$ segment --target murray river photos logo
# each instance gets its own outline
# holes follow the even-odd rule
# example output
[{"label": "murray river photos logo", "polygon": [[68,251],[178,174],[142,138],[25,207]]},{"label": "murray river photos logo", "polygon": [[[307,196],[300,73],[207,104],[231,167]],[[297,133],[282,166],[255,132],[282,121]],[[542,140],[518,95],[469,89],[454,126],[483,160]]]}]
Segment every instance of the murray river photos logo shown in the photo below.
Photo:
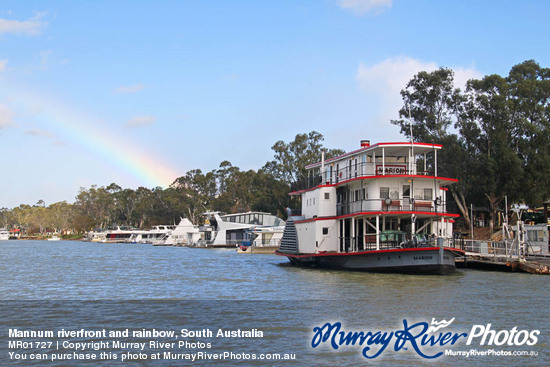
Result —
[{"label": "murray river photos logo", "polygon": [[534,346],[538,340],[539,330],[518,330],[516,326],[509,330],[493,330],[491,324],[481,325],[473,325],[469,333],[463,332],[453,332],[444,330],[451,325],[456,318],[438,321],[432,319],[431,325],[426,322],[409,323],[405,318],[403,322],[403,328],[392,331],[345,331],[340,322],[326,323],[322,326],[313,327],[313,336],[311,342],[312,349],[326,344],[332,349],[337,350],[345,346],[352,346],[359,347],[362,356],[369,359],[377,358],[385,352],[392,350],[396,352],[411,350],[423,358],[430,359],[441,357],[445,352],[440,349],[463,343],[468,346],[474,345],[487,346]]}]

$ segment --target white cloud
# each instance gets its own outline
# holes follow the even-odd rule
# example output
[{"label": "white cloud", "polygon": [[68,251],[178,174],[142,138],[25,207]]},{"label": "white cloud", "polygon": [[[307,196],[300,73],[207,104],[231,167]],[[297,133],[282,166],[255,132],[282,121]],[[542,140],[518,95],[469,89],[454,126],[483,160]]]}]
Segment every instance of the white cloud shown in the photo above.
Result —
[{"label": "white cloud", "polygon": [[129,120],[125,123],[125,126],[130,128],[146,126],[151,125],[156,121],[156,117],[152,116],[139,116],[141,117],[136,117]]},{"label": "white cloud", "polygon": [[0,105],[0,129],[10,127],[14,125],[13,120],[13,119],[15,115],[13,111],[6,106],[1,104]]},{"label": "white cloud", "polygon": [[484,76],[481,72],[476,70],[473,66],[469,68],[455,67],[452,68],[454,72],[454,81],[455,87],[457,87],[464,91],[466,87],[466,83],[471,79],[480,79],[484,77]]},{"label": "white cloud", "polygon": [[0,60],[0,72],[4,71],[6,68],[6,64],[7,66],[8,60],[6,59],[4,60]]},{"label": "white cloud", "polygon": [[39,129],[29,129],[31,130],[27,130],[23,133],[26,135],[41,137],[46,137],[50,138],[54,136],[53,135],[51,132]]},{"label": "white cloud", "polygon": [[369,12],[379,12],[387,8],[391,8],[393,0],[338,0],[339,6],[344,9],[350,10],[357,15],[363,15]]},{"label": "white cloud", "polygon": [[[377,64],[370,66],[361,63],[358,69],[357,76],[361,89],[376,96],[380,99],[380,119],[387,121],[398,118],[398,111],[403,104],[400,92],[417,73],[421,71],[432,72],[440,67],[434,62],[425,62],[408,57],[402,56],[387,59]],[[450,67],[454,72],[455,87],[464,89],[467,81],[473,78],[481,78],[482,74],[474,68]]]},{"label": "white cloud", "polygon": [[121,86],[115,89],[114,92],[117,93],[135,93],[140,91],[144,89],[144,85],[142,84],[137,84],[139,85],[127,86]]},{"label": "white cloud", "polygon": [[44,71],[47,71],[49,68],[49,64],[51,63],[52,57],[53,52],[50,50],[46,51],[43,51],[39,53],[40,65],[40,69]]},{"label": "white cloud", "polygon": [[33,17],[28,20],[24,21],[5,19],[0,18],[0,35],[10,33],[15,34],[34,35],[39,33],[47,24],[47,22],[40,20],[46,13],[40,13]]}]

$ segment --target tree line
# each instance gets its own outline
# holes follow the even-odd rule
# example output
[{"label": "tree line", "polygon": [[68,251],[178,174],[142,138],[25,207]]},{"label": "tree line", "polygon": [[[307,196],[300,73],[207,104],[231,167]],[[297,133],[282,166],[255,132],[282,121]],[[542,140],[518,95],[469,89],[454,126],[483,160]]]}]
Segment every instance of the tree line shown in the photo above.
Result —
[{"label": "tree line", "polygon": [[[467,226],[471,220],[468,207],[487,207],[493,224],[506,196],[509,203],[524,202],[531,206],[540,206],[550,195],[550,69],[541,67],[532,59],[512,67],[507,76],[492,75],[470,80],[464,90],[454,87],[454,72],[447,67],[431,72],[420,72],[413,77],[402,91],[403,105],[399,112],[400,119],[392,121],[406,138],[419,142],[443,144],[443,148],[439,154],[438,175],[459,179],[458,183],[449,188]],[[319,161],[323,149],[327,159],[345,152],[338,149],[326,149],[323,145],[323,136],[317,132],[298,134],[292,142],[277,141],[272,147],[275,156],[260,169],[244,171],[226,161],[221,162],[218,168],[206,173],[197,168],[176,179],[168,188],[151,188],[125,189],[113,183],[105,187],[81,188],[73,204],[62,202],[46,206],[43,200],[34,205],[22,205],[12,209],[0,208],[0,227],[19,228],[26,234],[42,234],[49,230],[57,232],[67,229],[80,233],[110,224],[128,225],[144,228],[157,224],[177,223],[180,217],[186,217],[197,224],[202,212],[209,210],[235,212],[252,210],[269,212],[284,217],[284,207],[298,207],[288,195],[290,185],[306,175],[305,166]]]}]

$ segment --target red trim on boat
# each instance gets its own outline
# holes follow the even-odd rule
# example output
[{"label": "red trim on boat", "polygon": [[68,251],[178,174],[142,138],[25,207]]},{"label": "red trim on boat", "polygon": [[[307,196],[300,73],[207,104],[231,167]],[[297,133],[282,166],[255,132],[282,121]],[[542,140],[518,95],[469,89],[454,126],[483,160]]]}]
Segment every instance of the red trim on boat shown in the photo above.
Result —
[{"label": "red trim on boat", "polygon": [[[333,256],[348,256],[367,255],[372,254],[395,253],[404,252],[427,251],[438,251],[440,247],[425,247],[421,248],[412,248],[400,249],[378,250],[364,251],[360,252],[344,253],[338,253],[332,252],[304,254],[292,254],[282,253],[277,250],[275,253],[277,255],[296,258],[314,257]],[[456,248],[444,247],[444,251],[447,251],[457,253],[462,256],[464,255],[464,251]]]},{"label": "red trim on boat", "polygon": [[[363,147],[343,154],[326,160],[325,163],[329,163],[358,153],[364,151],[372,150],[375,148],[383,146],[390,146],[392,145],[400,147],[406,147],[411,146],[411,142],[385,142],[381,143],[378,143]],[[441,149],[442,145],[438,144],[424,143],[418,142],[414,142],[413,145],[416,146],[428,148],[436,148]],[[306,169],[309,169],[321,164],[323,162],[318,162],[305,166]]]},{"label": "red trim on boat", "polygon": [[418,211],[393,211],[389,212],[381,211],[375,211],[373,212],[359,212],[340,216],[320,217],[313,218],[301,220],[296,220],[295,223],[304,223],[317,221],[328,220],[334,220],[346,218],[351,217],[362,216],[385,215],[413,215],[411,214],[420,215],[424,215],[428,214],[429,216],[457,218],[461,216],[459,214],[445,213],[428,212]]},{"label": "red trim on boat", "polygon": [[296,191],[289,193],[290,196],[298,195],[306,192],[314,190],[318,188],[327,187],[332,187],[342,185],[351,182],[359,180],[369,179],[392,178],[420,178],[433,180],[433,179],[445,181],[449,181],[453,183],[458,182],[458,179],[443,177],[430,176],[422,175],[375,175],[373,176],[362,176],[346,180],[341,181],[337,183],[329,184],[323,184],[307,189]]}]

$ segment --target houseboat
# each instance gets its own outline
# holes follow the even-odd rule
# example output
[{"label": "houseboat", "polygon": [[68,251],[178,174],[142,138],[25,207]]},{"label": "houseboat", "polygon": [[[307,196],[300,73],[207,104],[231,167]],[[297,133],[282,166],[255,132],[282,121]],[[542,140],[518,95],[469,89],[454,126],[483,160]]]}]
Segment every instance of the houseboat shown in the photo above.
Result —
[{"label": "houseboat", "polygon": [[107,235],[104,229],[99,228],[95,228],[87,233],[83,240],[87,242],[104,242],[107,236]]},{"label": "houseboat", "polygon": [[154,225],[150,230],[144,231],[135,231],[134,236],[131,242],[146,244],[151,244],[157,242],[162,238],[164,239],[177,227],[174,225]]},{"label": "houseboat", "polygon": [[128,226],[121,226],[113,225],[108,227],[103,233],[105,238],[98,236],[98,241],[94,242],[111,243],[126,243],[130,242],[131,236],[132,238],[133,233],[136,229],[132,227]]},{"label": "houseboat", "polygon": [[0,228],[0,240],[9,240],[10,235],[10,231],[4,228]]},{"label": "houseboat", "polygon": [[198,226],[193,225],[191,221],[186,218],[182,218],[177,226],[172,230],[168,232],[163,236],[157,239],[152,242],[154,246],[187,246],[198,242],[200,235]]},{"label": "houseboat", "polygon": [[269,213],[257,212],[251,212],[231,214],[225,214],[218,212],[207,212],[203,214],[206,216],[205,226],[200,227],[200,239],[196,246],[213,247],[236,247],[240,246],[245,238],[246,232],[255,227],[263,227],[284,226],[285,222],[276,216]]},{"label": "houseboat", "polygon": [[246,232],[245,238],[237,249],[237,253],[252,254],[256,253],[269,254],[273,254],[279,247],[284,231],[284,226],[272,226],[270,227],[255,227]]},{"label": "houseboat", "polygon": [[429,274],[449,274],[455,270],[455,256],[462,256],[464,252],[451,246],[453,221],[459,215],[447,212],[447,187],[458,180],[438,175],[437,153],[443,146],[435,144],[417,143],[380,143],[371,145],[369,141],[362,141],[360,149],[329,159],[307,166],[308,177],[294,185],[291,195],[301,197],[301,212],[289,215],[279,249],[276,254],[287,257],[293,264],[355,270]]}]

